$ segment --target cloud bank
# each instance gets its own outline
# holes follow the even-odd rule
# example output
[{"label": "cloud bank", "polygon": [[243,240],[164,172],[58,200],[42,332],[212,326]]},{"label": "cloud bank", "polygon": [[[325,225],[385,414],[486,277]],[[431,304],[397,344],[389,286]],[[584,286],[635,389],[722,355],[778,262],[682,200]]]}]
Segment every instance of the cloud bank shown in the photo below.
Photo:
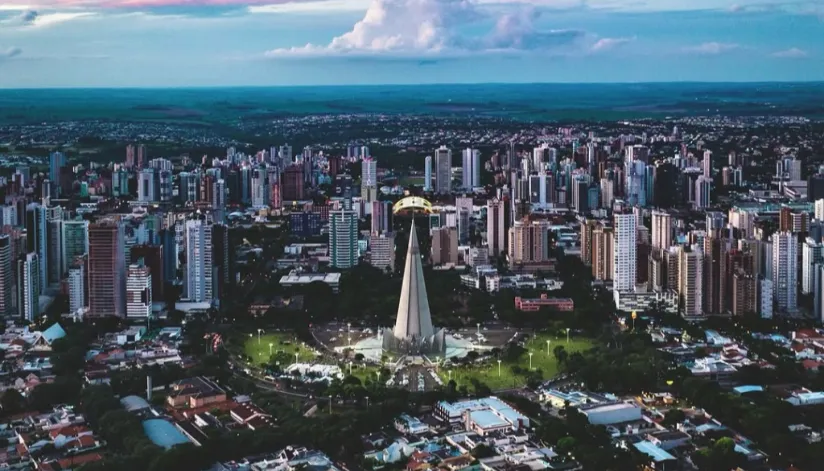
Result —
[{"label": "cloud bank", "polygon": [[809,56],[807,52],[801,49],[797,48],[792,48],[785,50],[776,52],[770,55],[773,57],[780,58],[788,58],[792,59],[805,58]]},{"label": "cloud bank", "polygon": [[704,55],[718,55],[734,51],[741,48],[739,44],[732,43],[708,42],[696,46],[692,46],[683,48],[682,51],[686,53]]}]

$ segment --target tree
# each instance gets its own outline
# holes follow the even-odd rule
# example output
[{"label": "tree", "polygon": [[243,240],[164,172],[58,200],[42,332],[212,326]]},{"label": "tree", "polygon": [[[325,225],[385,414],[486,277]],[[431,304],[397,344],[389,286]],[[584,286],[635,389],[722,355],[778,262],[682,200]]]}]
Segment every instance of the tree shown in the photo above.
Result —
[{"label": "tree", "polygon": [[2,415],[7,416],[20,412],[25,408],[26,404],[25,398],[15,389],[11,388],[3,392],[3,394],[0,398],[0,407],[2,407]]},{"label": "tree", "polygon": [[553,353],[556,360],[559,364],[562,364],[567,360],[568,354],[563,345],[558,345],[553,349]]},{"label": "tree", "polygon": [[481,443],[471,450],[471,454],[474,458],[479,459],[491,457],[497,455],[494,449],[485,444]]}]

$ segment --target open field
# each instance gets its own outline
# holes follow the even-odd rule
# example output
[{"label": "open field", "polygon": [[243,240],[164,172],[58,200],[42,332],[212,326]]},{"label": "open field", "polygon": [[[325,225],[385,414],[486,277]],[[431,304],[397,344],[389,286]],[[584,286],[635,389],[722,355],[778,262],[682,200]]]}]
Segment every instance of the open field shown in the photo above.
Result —
[{"label": "open field", "polygon": [[264,333],[258,338],[257,334],[251,334],[244,344],[244,354],[252,358],[255,365],[268,362],[270,354],[275,354],[281,351],[290,355],[293,362],[295,353],[297,353],[299,362],[308,362],[313,360],[316,356],[315,351],[311,348],[306,346],[300,341],[296,342],[294,337],[288,333]]},{"label": "open field", "polygon": [[[556,346],[561,345],[568,354],[585,351],[593,346],[591,339],[571,337],[568,343],[565,337],[557,337],[547,334],[538,334],[527,343],[525,352],[515,361],[502,361],[499,368],[497,361],[493,360],[482,365],[459,366],[451,369],[451,379],[455,381],[458,387],[463,386],[472,387],[471,381],[473,378],[488,385],[492,390],[519,387],[524,385],[525,381],[524,376],[513,373],[512,367],[517,366],[526,370],[530,368],[530,361],[529,352],[532,352],[532,370],[541,370],[543,379],[549,379],[558,373],[558,365],[553,351]],[[442,369],[438,372],[445,384],[449,381],[450,375],[448,369]],[[547,341],[550,341],[549,351],[547,353]]]}]

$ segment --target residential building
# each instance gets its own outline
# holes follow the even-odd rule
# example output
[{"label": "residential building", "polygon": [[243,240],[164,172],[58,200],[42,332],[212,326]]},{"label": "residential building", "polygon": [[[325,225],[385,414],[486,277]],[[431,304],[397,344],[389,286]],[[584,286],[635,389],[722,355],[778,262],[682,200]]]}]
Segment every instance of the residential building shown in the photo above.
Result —
[{"label": "residential building", "polygon": [[383,232],[379,234],[372,234],[370,238],[370,264],[375,267],[381,270],[394,270],[395,264],[395,234],[390,232]]},{"label": "residential building", "polygon": [[437,193],[447,194],[451,192],[451,173],[452,151],[445,146],[442,146],[435,151],[435,180],[434,191]]},{"label": "residential building", "polygon": [[125,317],[126,299],[125,300],[126,280],[125,233],[122,223],[113,219],[107,219],[89,225],[88,277],[89,307],[88,315],[95,317],[112,316]]},{"label": "residential building", "polygon": [[152,277],[149,267],[145,266],[142,259],[137,263],[131,264],[128,268],[126,289],[127,299],[127,318],[132,319],[145,319],[151,316],[152,308]]},{"label": "residential building", "polygon": [[513,227],[509,229],[509,249],[508,253],[511,264],[526,264],[536,262],[543,262],[549,259],[549,255],[548,224],[542,221],[535,221],[531,222],[525,219],[520,221],[516,221]]},{"label": "residential building", "polygon": [[603,281],[613,281],[615,260],[614,255],[615,240],[613,228],[602,224],[593,230],[593,244],[592,267],[594,280]]},{"label": "residential building", "polygon": [[702,296],[703,276],[703,266],[702,253],[698,247],[680,246],[678,256],[678,286],[677,290],[679,294],[681,310],[683,316],[692,318],[703,316],[703,300]]},{"label": "residential building", "polygon": [[84,220],[64,220],[60,222],[62,235],[61,240],[62,245],[61,252],[60,271],[62,275],[67,272],[69,267],[76,257],[81,256],[88,253],[89,245],[89,222]]},{"label": "residential building", "polygon": [[87,270],[86,268],[87,258],[82,256],[76,259],[70,265],[68,271],[69,312],[71,314],[77,313],[88,306],[86,279],[87,279]]},{"label": "residential building", "polygon": [[15,268],[12,263],[12,255],[11,236],[4,234],[0,236],[0,316],[6,317],[12,315],[14,303],[13,299],[14,275]]},{"label": "residential building", "polygon": [[330,265],[335,268],[344,269],[351,268],[357,265],[359,256],[357,240],[358,236],[357,213],[354,211],[343,209],[344,210],[330,212],[329,250],[330,256]]},{"label": "residential building", "polygon": [[480,151],[476,149],[468,148],[463,150],[462,155],[462,188],[470,192],[473,188],[481,186],[480,181],[480,168],[481,166]]},{"label": "residential building", "polygon": [[458,232],[456,227],[441,227],[430,231],[432,240],[431,247],[431,257],[433,265],[454,264],[458,264]]},{"label": "residential building", "polygon": [[815,293],[815,265],[824,262],[824,244],[808,236],[802,246],[802,277],[801,292],[805,294]]},{"label": "residential building", "polygon": [[613,291],[634,291],[637,277],[637,223],[635,215],[631,213],[616,213],[614,216],[614,226],[613,275]]},{"label": "residential building", "polygon": [[[26,214],[25,225],[27,241],[27,252],[37,254],[37,259],[38,267],[41,268],[48,265],[48,240],[47,207],[37,203],[31,203],[26,208]],[[38,271],[39,280],[37,285],[40,290],[41,295],[48,285],[48,274],[44,268]]]},{"label": "residential building", "polygon": [[18,292],[18,307],[20,316],[24,321],[31,322],[35,321],[40,314],[39,305],[39,298],[41,290],[39,285],[41,278],[39,272],[40,270],[38,256],[36,253],[29,253],[24,257],[19,260],[17,266]]},{"label": "residential building", "polygon": [[214,269],[213,260],[213,248],[212,225],[202,220],[186,220],[185,226],[186,268],[184,272],[184,297],[190,301],[199,303],[206,302],[210,303],[214,301],[213,280]]},{"label": "residential building", "polygon": [[669,213],[662,211],[652,211],[652,237],[651,244],[653,249],[668,249],[672,244],[672,231],[673,233],[671,216]]},{"label": "residential building", "polygon": [[505,210],[506,202],[498,199],[492,199],[487,202],[487,244],[490,256],[496,257],[507,250],[506,241],[507,223],[506,225]]},{"label": "residential building", "polygon": [[775,304],[778,311],[786,313],[797,313],[797,282],[798,244],[795,235],[791,232],[779,232],[772,235],[772,279]]}]

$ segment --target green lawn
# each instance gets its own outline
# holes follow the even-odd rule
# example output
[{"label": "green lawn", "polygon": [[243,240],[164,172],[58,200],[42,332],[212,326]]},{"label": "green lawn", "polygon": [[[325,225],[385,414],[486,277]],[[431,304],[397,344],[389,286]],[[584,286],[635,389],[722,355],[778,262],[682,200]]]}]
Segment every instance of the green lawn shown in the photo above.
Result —
[{"label": "green lawn", "polygon": [[[526,352],[513,362],[502,361],[499,369],[497,361],[493,359],[488,363],[481,365],[458,366],[452,367],[451,379],[456,381],[457,386],[464,386],[471,388],[471,379],[475,378],[479,381],[486,384],[493,390],[519,387],[525,385],[525,378],[521,375],[517,375],[512,372],[512,366],[517,365],[524,369],[528,369],[530,365],[529,351],[533,353],[532,360],[532,369],[542,371],[544,379],[548,379],[558,373],[558,366],[553,351],[556,346],[562,345],[567,353],[585,351],[592,347],[591,339],[571,337],[568,343],[565,337],[558,337],[548,334],[538,334],[526,344]],[[439,373],[445,384],[449,381],[450,374],[446,368],[442,368]],[[547,340],[550,341],[549,353],[547,355]]]},{"label": "green lawn", "polygon": [[298,352],[298,359],[302,362],[307,362],[313,360],[316,356],[314,350],[308,346],[304,346],[302,342],[296,341],[293,335],[288,333],[263,333],[258,340],[257,334],[252,334],[246,341],[244,345],[244,353],[251,358],[254,365],[258,366],[262,363],[268,363],[270,356],[270,352],[275,353],[282,351],[291,355],[291,361],[294,361],[294,354]]}]

